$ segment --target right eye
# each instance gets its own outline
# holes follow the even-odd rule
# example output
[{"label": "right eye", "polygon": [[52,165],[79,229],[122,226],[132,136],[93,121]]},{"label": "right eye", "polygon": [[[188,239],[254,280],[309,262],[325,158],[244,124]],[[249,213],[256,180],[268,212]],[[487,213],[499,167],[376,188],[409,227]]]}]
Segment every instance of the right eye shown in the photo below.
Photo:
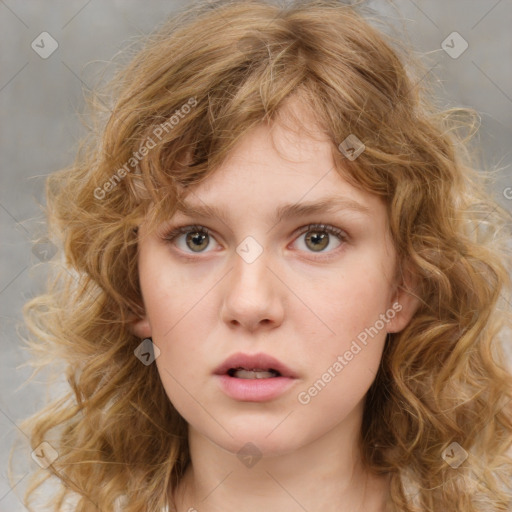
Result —
[{"label": "right eye", "polygon": [[[198,225],[189,225],[175,228],[163,236],[164,239],[176,245],[181,250],[185,252],[189,249],[195,253],[209,252],[202,250],[210,245],[209,240],[210,238],[214,239],[206,227]],[[179,245],[181,235],[186,235],[184,240],[185,247]]]}]

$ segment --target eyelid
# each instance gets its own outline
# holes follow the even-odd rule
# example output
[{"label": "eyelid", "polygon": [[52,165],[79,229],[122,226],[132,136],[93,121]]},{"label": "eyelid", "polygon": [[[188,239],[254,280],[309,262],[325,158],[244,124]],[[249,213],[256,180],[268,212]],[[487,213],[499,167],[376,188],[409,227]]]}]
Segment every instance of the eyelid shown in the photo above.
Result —
[{"label": "eyelid", "polygon": [[158,235],[163,239],[170,242],[172,241],[182,234],[193,232],[198,232],[209,236],[216,239],[211,230],[203,225],[193,224],[192,225],[186,224],[187,225],[178,226],[169,229],[163,230],[163,233]]},{"label": "eyelid", "polygon": [[328,232],[329,234],[333,234],[343,240],[348,240],[349,237],[346,231],[333,225],[325,223],[310,223],[299,228],[292,233],[293,236],[298,236],[306,232],[315,230]]}]

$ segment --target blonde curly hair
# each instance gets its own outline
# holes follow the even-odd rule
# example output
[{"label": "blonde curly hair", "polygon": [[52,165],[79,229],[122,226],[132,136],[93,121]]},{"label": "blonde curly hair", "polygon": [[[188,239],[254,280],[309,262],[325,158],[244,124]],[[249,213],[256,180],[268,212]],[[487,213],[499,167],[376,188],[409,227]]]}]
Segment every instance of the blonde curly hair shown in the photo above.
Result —
[{"label": "blonde curly hair", "polygon": [[[76,497],[75,511],[111,510],[116,501],[123,512],[157,511],[168,504],[168,489],[175,489],[189,462],[186,423],[167,398],[155,365],[145,366],[133,355],[141,340],[132,334],[127,325],[144,312],[137,270],[137,224],[150,215],[153,227],[173,214],[180,199],[178,187],[190,188],[212,175],[238,141],[256,124],[277,119],[286,100],[298,95],[332,142],[333,157],[352,185],[385,198],[391,232],[401,268],[409,268],[419,279],[421,305],[406,329],[388,336],[379,371],[366,398],[362,429],[362,452],[365,465],[377,474],[391,473],[390,509],[397,512],[506,510],[511,506],[512,456],[512,375],[506,365],[500,336],[510,325],[510,256],[506,246],[511,218],[489,193],[490,175],[477,172],[467,143],[479,121],[471,110],[435,108],[421,66],[390,36],[378,29],[354,7],[328,0],[287,2],[206,0],[194,3],[165,22],[139,46],[124,54],[130,57],[106,88],[107,96],[89,96],[96,121],[80,147],[74,164],[49,176],[47,183],[47,215],[51,236],[66,263],[53,259],[55,268],[45,293],[27,302],[24,313],[30,335],[26,340],[36,368],[63,362],[70,389],[66,396],[49,404],[21,426],[30,433],[32,450],[46,440],[58,452],[58,459],[34,475],[25,497],[28,509],[36,489],[54,475],[61,484],[59,494],[51,499],[51,510],[62,511],[67,497]],[[345,158],[338,145],[352,133],[367,146],[357,159]],[[455,447],[466,450],[468,458],[455,470],[442,455]],[[103,105],[111,97],[111,110]]]}]

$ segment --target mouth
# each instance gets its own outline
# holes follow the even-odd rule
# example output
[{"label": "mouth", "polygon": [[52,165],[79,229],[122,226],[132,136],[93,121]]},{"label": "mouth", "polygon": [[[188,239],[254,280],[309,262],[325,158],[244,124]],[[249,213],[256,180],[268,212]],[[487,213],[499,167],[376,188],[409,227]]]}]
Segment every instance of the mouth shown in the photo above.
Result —
[{"label": "mouth", "polygon": [[248,354],[238,353],[231,356],[222,363],[214,372],[217,375],[226,375],[232,378],[244,379],[248,380],[257,379],[269,379],[283,377],[294,379],[296,377],[292,371],[283,363],[273,357],[263,353],[257,354]]},{"label": "mouth", "polygon": [[222,391],[233,400],[240,402],[267,402],[275,400],[284,395],[297,383],[298,376],[294,372],[281,362],[273,357],[262,353],[252,355],[239,353],[231,356],[213,372]]},{"label": "mouth", "polygon": [[260,369],[247,369],[239,367],[240,368],[231,368],[227,371],[227,375],[231,377],[243,379],[260,379],[273,378],[281,376],[279,372],[273,369],[264,370]]}]

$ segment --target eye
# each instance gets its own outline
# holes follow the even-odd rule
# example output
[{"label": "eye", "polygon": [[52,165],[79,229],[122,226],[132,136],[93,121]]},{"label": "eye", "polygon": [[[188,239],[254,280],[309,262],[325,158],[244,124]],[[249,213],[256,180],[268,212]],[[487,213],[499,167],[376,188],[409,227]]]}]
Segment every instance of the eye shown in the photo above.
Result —
[{"label": "eye", "polygon": [[187,253],[186,248],[180,247],[178,243],[175,242],[175,239],[179,239],[182,234],[186,235],[184,242],[188,248],[197,253],[206,252],[202,250],[209,246],[209,239],[211,236],[207,228],[199,225],[191,225],[176,228],[172,230],[163,237],[167,241],[175,243],[182,250]]},{"label": "eye", "polygon": [[[209,238],[215,239],[206,227],[199,225],[190,225],[175,228],[163,236],[163,239],[173,243],[181,250],[186,253],[188,248],[195,253],[209,252],[204,250],[210,245]],[[322,252],[331,245],[331,239],[330,235],[334,235],[339,241],[338,248],[344,242],[348,240],[348,236],[345,232],[338,228],[330,225],[320,224],[311,224],[298,229],[294,235],[298,237],[306,234],[305,240],[306,250],[318,253]],[[183,241],[185,246],[178,244],[182,235],[186,235]]]},{"label": "eye", "polygon": [[345,232],[338,228],[330,225],[320,224],[311,224],[305,227],[299,229],[299,237],[305,234],[307,235],[304,240],[306,247],[313,252],[327,252],[323,250],[331,244],[331,239],[330,235],[334,235],[339,241],[338,247],[344,242],[348,240],[348,236]]}]

